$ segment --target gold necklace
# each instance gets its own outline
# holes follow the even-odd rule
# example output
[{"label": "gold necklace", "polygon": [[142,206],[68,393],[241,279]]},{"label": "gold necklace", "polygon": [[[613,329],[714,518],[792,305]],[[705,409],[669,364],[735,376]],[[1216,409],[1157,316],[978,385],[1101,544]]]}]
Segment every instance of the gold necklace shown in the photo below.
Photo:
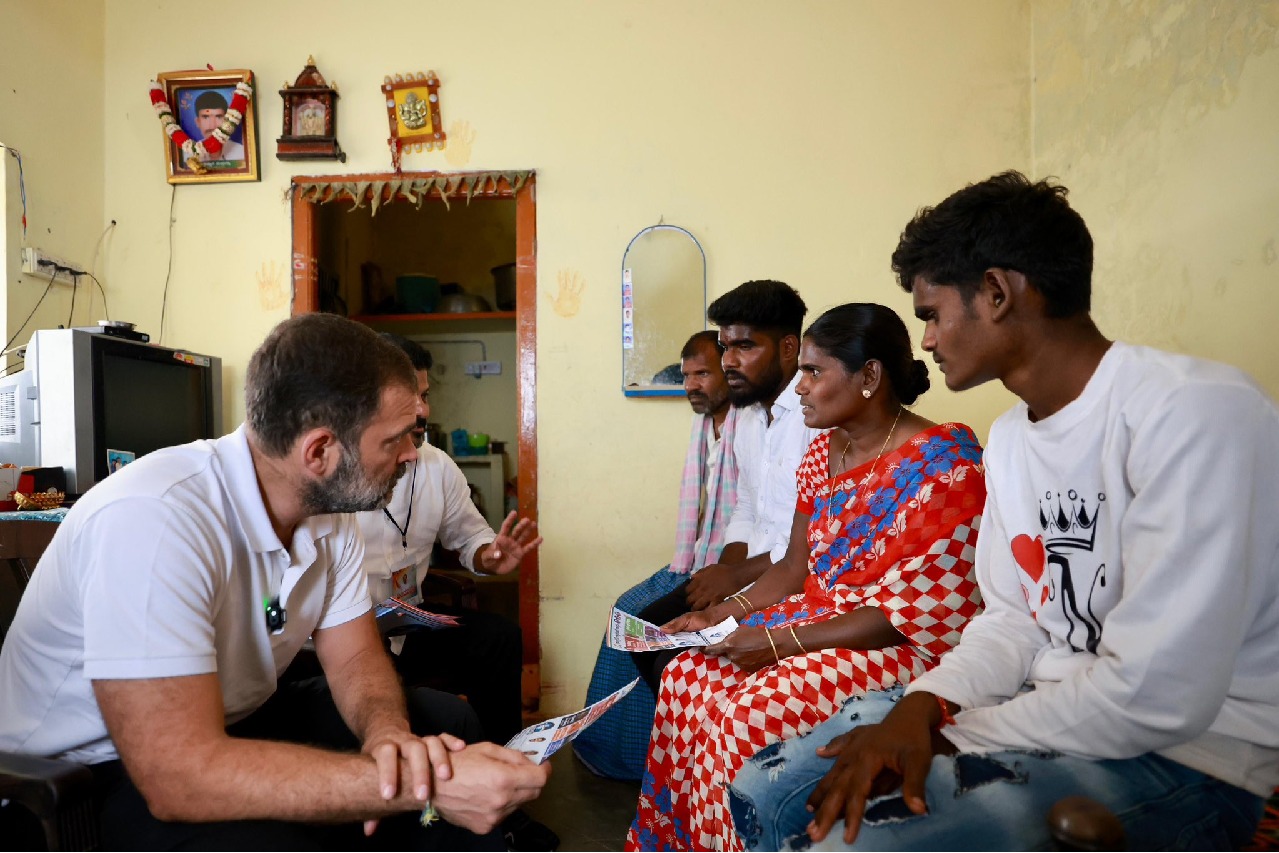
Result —
[{"label": "gold necklace", "polygon": [[[871,469],[866,478],[858,488],[852,501],[853,506],[859,500],[863,485],[871,481],[878,461],[885,452],[899,421],[903,408],[899,406],[897,414],[881,449],[873,461]],[[831,518],[831,513],[837,488],[834,483],[838,475],[832,475],[829,481],[829,494],[826,515],[829,529]],[[840,474],[848,473],[843,470],[845,456],[851,446],[851,435],[839,457],[838,467],[841,469]]]}]

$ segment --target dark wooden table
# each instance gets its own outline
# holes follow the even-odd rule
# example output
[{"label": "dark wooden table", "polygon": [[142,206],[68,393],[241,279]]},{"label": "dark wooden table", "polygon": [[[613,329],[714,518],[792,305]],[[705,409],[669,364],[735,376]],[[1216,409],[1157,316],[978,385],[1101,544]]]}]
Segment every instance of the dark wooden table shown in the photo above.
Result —
[{"label": "dark wooden table", "polygon": [[0,513],[0,575],[0,633],[7,629],[12,620],[22,592],[41,556],[59,527],[59,523],[65,512],[33,513],[28,512]]}]

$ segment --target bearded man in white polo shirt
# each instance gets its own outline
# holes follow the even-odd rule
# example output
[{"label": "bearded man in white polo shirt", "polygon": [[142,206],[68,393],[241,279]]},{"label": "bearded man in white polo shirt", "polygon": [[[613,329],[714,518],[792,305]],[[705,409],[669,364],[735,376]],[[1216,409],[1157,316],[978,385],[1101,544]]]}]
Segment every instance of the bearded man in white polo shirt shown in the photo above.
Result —
[{"label": "bearded man in white polo shirt", "polygon": [[[279,324],[253,356],[246,374],[246,424],[227,437],[154,452],[95,487],[68,513],[27,588],[0,656],[0,749],[87,762],[95,774],[105,847],[352,848],[388,818],[372,841],[434,849],[495,845],[491,830],[506,814],[541,791],[548,770],[493,744],[466,745],[451,736],[417,737],[411,729],[402,692],[375,626],[362,564],[363,546],[350,513],[381,507],[416,453],[410,435],[416,423],[416,381],[408,359],[366,327],[333,315],[300,316]],[[333,694],[329,704],[281,703],[275,681],[310,636]],[[336,712],[345,726],[350,753],[283,741],[310,742]],[[427,801],[453,825],[407,833]]]}]

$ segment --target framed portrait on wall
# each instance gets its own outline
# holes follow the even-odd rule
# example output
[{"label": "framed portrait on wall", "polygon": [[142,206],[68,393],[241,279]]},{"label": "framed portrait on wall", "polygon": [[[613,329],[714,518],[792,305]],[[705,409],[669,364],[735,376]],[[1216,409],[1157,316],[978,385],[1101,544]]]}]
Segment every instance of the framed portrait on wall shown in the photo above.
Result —
[{"label": "framed portrait on wall", "polygon": [[248,70],[194,70],[160,73],[152,87],[152,101],[163,126],[165,158],[168,182],[172,184],[253,181],[260,180],[252,72]]}]

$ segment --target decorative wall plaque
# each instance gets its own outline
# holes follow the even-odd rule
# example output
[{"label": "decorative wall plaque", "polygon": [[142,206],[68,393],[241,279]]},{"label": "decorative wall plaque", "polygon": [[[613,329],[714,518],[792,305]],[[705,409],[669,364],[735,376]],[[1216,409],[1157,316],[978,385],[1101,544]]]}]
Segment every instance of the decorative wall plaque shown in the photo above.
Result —
[{"label": "decorative wall plaque", "polygon": [[345,162],[346,156],[336,139],[336,110],[338,94],[336,88],[329,86],[316,67],[314,57],[308,57],[307,64],[292,86],[286,83],[280,94],[284,102],[282,135],[277,141],[277,158],[281,160],[332,159]]},{"label": "decorative wall plaque", "polygon": [[443,149],[448,141],[440,119],[439,80],[433,70],[385,77],[382,89],[388,114],[390,133],[388,142],[392,155],[393,168],[397,172],[401,171],[401,155],[405,148],[417,151]]}]

